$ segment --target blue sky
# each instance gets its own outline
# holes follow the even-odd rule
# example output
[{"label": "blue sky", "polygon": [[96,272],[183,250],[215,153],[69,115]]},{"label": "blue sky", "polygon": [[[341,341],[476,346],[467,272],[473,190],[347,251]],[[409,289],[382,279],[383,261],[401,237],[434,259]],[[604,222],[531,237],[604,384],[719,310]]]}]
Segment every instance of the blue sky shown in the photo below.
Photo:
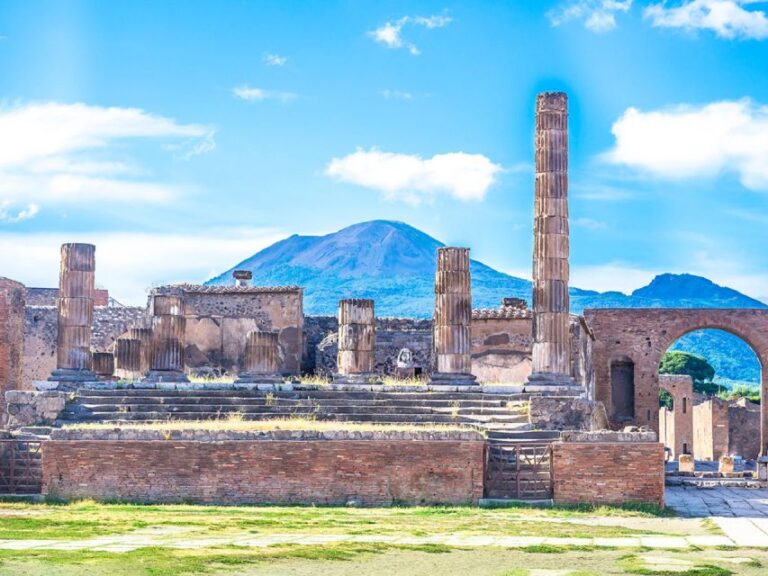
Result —
[{"label": "blue sky", "polygon": [[0,4],[0,273],[31,285],[56,285],[58,244],[65,241],[92,241],[98,245],[98,282],[126,302],[141,302],[152,283],[203,280],[286,235],[327,233],[359,221],[381,218],[403,220],[448,243],[471,246],[475,258],[515,275],[530,277],[533,186],[532,147],[534,98],[540,90],[566,90],[571,98],[571,151],[572,284],[584,288],[630,291],[664,271],[697,273],[768,301],[768,3],[742,0],[608,0],[472,2],[194,1],[130,2],[6,0]]}]

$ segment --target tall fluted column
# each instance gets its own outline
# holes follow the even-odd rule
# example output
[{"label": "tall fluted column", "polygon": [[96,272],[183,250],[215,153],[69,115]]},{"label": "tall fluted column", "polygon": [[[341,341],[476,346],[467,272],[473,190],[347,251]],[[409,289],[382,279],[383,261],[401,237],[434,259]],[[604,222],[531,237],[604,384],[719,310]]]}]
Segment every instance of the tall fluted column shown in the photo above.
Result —
[{"label": "tall fluted column", "polygon": [[239,375],[237,383],[278,383],[282,381],[282,377],[279,371],[280,360],[279,351],[279,336],[277,332],[269,332],[249,331],[246,336],[246,342],[243,369]]},{"label": "tall fluted column", "polygon": [[536,167],[533,272],[533,331],[532,372],[526,390],[535,391],[539,388],[545,392],[553,388],[572,387],[576,385],[570,374],[569,294],[568,153],[568,111],[567,94],[559,92],[538,94],[536,109],[535,163]]},{"label": "tall fluted column", "polygon": [[186,321],[183,311],[183,302],[181,296],[169,295],[155,295],[152,300],[152,351],[150,363],[150,371],[147,377],[147,381],[164,382],[187,382],[188,380],[184,372],[184,346]]},{"label": "tall fluted column", "polygon": [[435,304],[433,324],[433,346],[435,370],[431,377],[432,383],[459,385],[476,384],[476,378],[471,373],[471,317],[472,307],[469,248],[444,247],[438,249],[435,283]]},{"label": "tall fluted column", "polygon": [[133,380],[137,380],[141,378],[144,373],[141,368],[142,362],[142,342],[138,339],[122,337],[117,339],[115,350],[115,374],[119,379]]},{"label": "tall fluted column", "polygon": [[96,379],[92,369],[91,339],[93,316],[93,295],[95,275],[95,245],[71,243],[62,245],[58,305],[57,364],[57,368],[48,380],[64,382],[82,382]]},{"label": "tall fluted column", "polygon": [[338,339],[337,372],[334,376],[334,381],[344,383],[366,383],[378,378],[375,371],[376,364],[375,353],[376,342],[374,301],[369,299],[347,299],[339,301],[338,322]]}]

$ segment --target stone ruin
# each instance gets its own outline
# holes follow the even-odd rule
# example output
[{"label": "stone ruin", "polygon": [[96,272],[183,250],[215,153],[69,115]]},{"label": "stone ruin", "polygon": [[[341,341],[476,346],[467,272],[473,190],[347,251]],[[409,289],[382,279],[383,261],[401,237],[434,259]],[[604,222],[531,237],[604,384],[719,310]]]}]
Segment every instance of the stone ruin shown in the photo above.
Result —
[{"label": "stone ruin", "polygon": [[[681,335],[702,327],[721,327],[746,338],[768,370],[768,312],[760,310],[586,310],[582,316],[569,314],[568,139],[568,100],[564,93],[543,93],[536,100],[533,307],[520,298],[503,298],[499,309],[472,310],[469,248],[443,247],[437,253],[433,320],[377,318],[373,299],[341,299],[337,318],[304,316],[301,287],[254,287],[250,270],[235,270],[231,286],[170,285],[153,289],[147,307],[117,307],[102,290],[97,301],[95,246],[85,244],[62,245],[60,283],[53,308],[48,293],[0,277],[0,389],[7,399],[0,416],[15,428],[31,424],[54,425],[83,418],[120,420],[120,414],[89,395],[109,392],[157,407],[133,418],[217,417],[236,409],[254,418],[318,415],[325,419],[433,423],[462,422],[487,430],[486,493],[510,497],[509,486],[496,484],[494,472],[504,478],[519,439],[541,447],[540,463],[560,459],[558,482],[548,488],[577,500],[579,486],[592,486],[601,471],[584,473],[578,482],[562,481],[569,466],[589,466],[588,458],[605,463],[608,478],[612,462],[624,462],[627,443],[641,444],[638,450],[653,460],[659,448],[655,433],[660,433],[673,458],[721,459],[739,452],[753,457],[768,452],[768,402],[758,409],[724,407],[714,400],[694,400],[684,379],[659,378],[658,364],[664,351]],[[202,405],[190,413],[183,392],[210,388],[228,391],[221,404]],[[658,471],[658,463],[640,466],[638,492],[651,501],[664,500],[655,481],[644,482]],[[675,411],[658,410],[659,388],[670,389],[675,399]],[[302,384],[300,374],[327,376],[328,384]],[[401,391],[381,383],[384,376],[409,380]],[[645,427],[642,433],[604,432],[608,427],[618,432],[628,425]],[[253,402],[253,394],[272,394],[271,403]],[[153,389],[155,405],[140,395]],[[560,448],[546,452],[554,441]]]}]

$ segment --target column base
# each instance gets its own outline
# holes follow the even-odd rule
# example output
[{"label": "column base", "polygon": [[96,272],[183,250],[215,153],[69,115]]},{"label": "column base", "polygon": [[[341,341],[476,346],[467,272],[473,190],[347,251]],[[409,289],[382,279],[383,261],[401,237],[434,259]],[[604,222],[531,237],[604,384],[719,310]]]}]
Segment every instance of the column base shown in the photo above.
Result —
[{"label": "column base", "polygon": [[283,382],[283,378],[281,374],[277,373],[249,373],[245,373],[239,374],[235,384],[278,384]]},{"label": "column base", "polygon": [[378,373],[370,372],[365,373],[349,374],[339,374],[337,373],[333,375],[333,384],[358,384],[362,385],[375,384],[381,384],[381,378]]},{"label": "column base", "polygon": [[187,383],[190,381],[184,372],[175,370],[152,370],[141,380],[144,382],[157,383],[166,382],[177,383]]},{"label": "column base", "polygon": [[530,375],[524,387],[524,392],[529,393],[550,396],[581,396],[584,391],[582,387],[576,383],[574,379],[570,375],[558,373],[544,372],[535,372]]},{"label": "column base", "polygon": [[430,377],[430,383],[437,385],[459,386],[474,385],[479,385],[479,384],[475,375],[468,373],[455,373],[435,372]]}]

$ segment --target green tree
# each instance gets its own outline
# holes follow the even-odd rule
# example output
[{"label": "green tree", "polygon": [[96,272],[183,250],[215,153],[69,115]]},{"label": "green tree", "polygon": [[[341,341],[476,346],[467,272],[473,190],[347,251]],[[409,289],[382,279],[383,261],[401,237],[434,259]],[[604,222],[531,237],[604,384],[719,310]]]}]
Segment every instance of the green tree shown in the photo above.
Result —
[{"label": "green tree", "polygon": [[708,395],[714,395],[721,391],[721,387],[713,382],[715,371],[706,359],[700,356],[686,352],[678,351],[669,351],[664,354],[659,366],[659,374],[676,374],[689,375],[693,380],[693,385],[694,391],[700,393]]}]

